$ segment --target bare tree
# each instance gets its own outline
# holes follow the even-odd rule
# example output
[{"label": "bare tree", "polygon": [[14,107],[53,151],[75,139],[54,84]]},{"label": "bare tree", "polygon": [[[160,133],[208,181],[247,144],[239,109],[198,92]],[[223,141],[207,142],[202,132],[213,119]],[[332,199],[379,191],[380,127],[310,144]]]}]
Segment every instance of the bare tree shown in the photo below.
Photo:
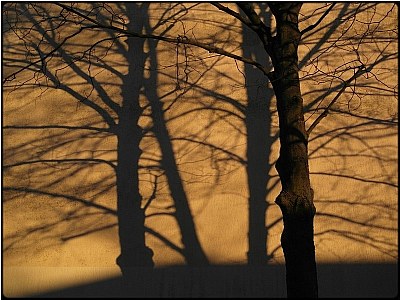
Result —
[{"label": "bare tree", "polygon": [[[337,104],[344,95],[350,95],[349,104],[354,97],[361,98],[367,89],[380,89],[397,97],[397,87],[390,86],[384,79],[385,73],[377,71],[381,63],[397,58],[397,53],[393,51],[393,36],[397,36],[397,28],[384,25],[384,20],[396,8],[392,7],[379,15],[375,4],[359,4],[342,11],[336,23],[324,24],[328,15],[334,12],[335,4],[324,5],[318,10],[301,15],[302,3],[295,2],[267,3],[267,9],[273,21],[267,24],[265,16],[252,3],[237,3],[238,7],[212,3],[212,7],[224,12],[257,35],[268,61],[259,61],[226,49],[215,43],[201,41],[182,24],[183,32],[175,36],[168,33],[178,22],[175,15],[166,30],[149,30],[143,20],[147,4],[126,11],[129,23],[105,4],[94,5],[80,4],[53,4],[50,10],[42,9],[40,5],[9,4],[8,12],[12,17],[8,27],[21,41],[26,50],[25,60],[8,62],[10,69],[3,80],[4,84],[12,84],[15,88],[22,87],[29,81],[45,82],[44,87],[61,88],[70,93],[83,104],[97,112],[108,126],[104,131],[115,134],[118,138],[118,163],[116,167],[121,255],[117,261],[124,274],[133,266],[141,265],[152,266],[151,250],[146,247],[144,236],[144,217],[138,183],[139,160],[141,153],[139,146],[143,133],[139,120],[145,110],[140,104],[141,89],[146,86],[140,78],[147,58],[143,50],[147,41],[152,51],[156,49],[155,41],[173,45],[185,51],[184,75],[178,80],[177,89],[182,90],[180,83],[190,85],[187,49],[193,46],[213,54],[225,56],[257,68],[265,77],[265,82],[271,84],[276,98],[276,107],[279,119],[279,131],[280,153],[276,165],[282,189],[275,201],[281,208],[284,226],[281,241],[286,263],[287,293],[289,297],[318,297],[318,290],[314,238],[314,192],[311,187],[309,165],[309,136],[328,113],[336,110],[344,113]],[[126,39],[127,48],[126,55],[129,71],[124,80],[123,102],[119,105],[107,96],[107,92],[92,74],[91,69],[102,57],[94,51],[99,44],[116,43],[122,50],[125,46],[121,39]],[[179,186],[180,180],[169,139],[162,142],[162,161],[170,187],[178,185],[175,191],[182,209],[176,214],[187,219],[191,219],[183,187]],[[58,73],[62,73],[65,63],[90,84],[103,100],[101,105],[81,95],[59,80]],[[147,90],[149,96],[154,134],[159,141],[168,137],[168,131],[163,122],[163,108],[154,92]],[[97,34],[106,33],[105,37],[99,38],[93,46],[74,53],[65,53],[63,46],[84,31],[92,31]],[[315,81],[327,91],[305,108],[304,95],[300,86],[302,80]],[[306,45],[321,28],[327,31],[322,39],[324,44],[329,39],[329,46],[323,49],[314,48],[303,58],[299,59],[299,45]],[[208,263],[197,238],[192,224],[186,235],[182,229],[184,244],[194,246],[190,251],[198,260]],[[327,71],[321,65],[321,61],[330,57],[336,49],[346,49],[348,56],[344,62]],[[378,54],[370,55],[365,50],[365,44],[382,36],[382,31],[388,35],[377,47]],[[15,83],[19,75],[29,69],[34,76],[20,83]],[[30,40],[30,35],[34,30],[44,38],[40,40]],[[306,128],[305,112],[312,111],[310,125]],[[358,19],[359,14],[366,11],[371,14],[370,19]],[[59,36],[60,29],[70,26],[70,33]],[[83,72],[76,66],[83,62],[89,72]],[[34,16],[24,20],[30,27],[20,20],[28,12]],[[310,22],[308,26],[300,28],[299,21]],[[265,252],[262,245],[251,250]],[[331,102],[321,104],[328,96],[332,96]],[[261,191],[259,198],[265,202],[265,193]],[[352,29],[355,33],[351,40],[347,36]],[[110,46],[104,48],[102,55],[106,56]],[[158,25],[166,23],[166,19],[160,18]],[[152,63],[156,65],[157,57],[151,56]],[[369,87],[366,79],[372,79],[373,83]],[[53,63],[58,58],[63,64]],[[266,214],[263,206],[261,214]]]}]

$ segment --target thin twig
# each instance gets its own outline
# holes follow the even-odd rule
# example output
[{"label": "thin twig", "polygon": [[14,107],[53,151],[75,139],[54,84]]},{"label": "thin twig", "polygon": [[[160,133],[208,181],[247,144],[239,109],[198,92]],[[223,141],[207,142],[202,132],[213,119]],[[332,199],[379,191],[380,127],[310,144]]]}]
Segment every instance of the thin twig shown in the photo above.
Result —
[{"label": "thin twig", "polygon": [[113,30],[127,35],[132,37],[145,38],[153,39],[167,42],[175,44],[179,43],[182,44],[192,45],[206,50],[210,53],[216,53],[228,57],[253,65],[262,71],[266,75],[268,76],[268,72],[266,68],[259,63],[249,58],[239,56],[224,50],[221,48],[198,42],[199,41],[186,37],[185,39],[168,37],[155,35],[151,34],[143,34],[117,27],[112,25],[108,25],[102,24],[96,20],[85,15],[77,11],[76,10],[61,3],[56,3],[61,7],[95,24],[100,28]]}]

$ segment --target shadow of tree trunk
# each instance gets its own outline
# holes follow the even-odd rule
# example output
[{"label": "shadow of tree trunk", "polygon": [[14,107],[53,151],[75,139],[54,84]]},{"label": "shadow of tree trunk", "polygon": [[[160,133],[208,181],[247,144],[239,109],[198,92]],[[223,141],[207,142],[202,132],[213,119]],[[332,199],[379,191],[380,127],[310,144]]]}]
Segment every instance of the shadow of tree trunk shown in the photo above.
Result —
[{"label": "shadow of tree trunk", "polygon": [[157,92],[158,85],[157,72],[157,41],[148,40],[149,50],[148,54],[150,59],[150,76],[146,79],[144,84],[145,88],[144,92],[149,102],[151,109],[151,116],[153,123],[152,129],[160,147],[162,157],[161,160],[161,167],[165,172],[172,199],[174,200],[175,206],[175,216],[179,226],[181,233],[182,242],[184,246],[184,254],[187,264],[199,266],[202,265],[208,265],[208,260],[203,250],[197,235],[194,220],[189,205],[188,200],[178,168],[177,163],[175,159],[173,147],[168,129],[166,124],[162,102]]},{"label": "shadow of tree trunk", "polygon": [[[267,186],[269,179],[269,172],[271,168],[269,161],[270,150],[273,142],[271,135],[271,115],[270,111],[271,99],[273,95],[273,90],[267,86],[266,79],[264,75],[258,70],[245,63],[244,68],[245,83],[248,102],[245,112],[245,124],[247,132],[246,138],[247,148],[247,163],[246,168],[249,193],[248,205],[249,211],[248,251],[247,256],[249,265],[259,265],[266,264],[269,258],[267,251],[267,244],[268,234],[266,226],[266,215],[268,207],[267,196]],[[242,23],[243,37],[243,44],[242,49],[244,57],[252,57],[256,60],[262,62],[268,62],[269,59],[262,47],[261,43],[256,34]],[[265,5],[260,4],[261,14],[265,19],[267,25],[269,22],[269,17],[266,11]]]},{"label": "shadow of tree trunk", "polygon": [[[119,114],[117,155],[118,159],[118,163],[116,175],[117,191],[117,211],[119,227],[119,236],[121,248],[121,253],[117,260],[117,264],[119,265],[124,276],[130,274],[130,268],[137,266],[154,266],[151,249],[147,248],[145,243],[144,212],[141,206],[141,202],[142,198],[139,189],[139,184],[138,171],[141,152],[139,145],[142,138],[142,129],[138,124],[139,118],[142,112],[139,102],[140,90],[143,85],[143,70],[146,57],[143,50],[145,39],[129,37],[126,41],[128,48],[125,54],[128,66],[128,73],[123,77],[122,96],[122,106]],[[131,30],[141,31],[144,25],[145,15],[147,14],[148,4],[140,4],[132,3],[126,6],[127,10],[127,16],[131,17],[127,27]]]}]

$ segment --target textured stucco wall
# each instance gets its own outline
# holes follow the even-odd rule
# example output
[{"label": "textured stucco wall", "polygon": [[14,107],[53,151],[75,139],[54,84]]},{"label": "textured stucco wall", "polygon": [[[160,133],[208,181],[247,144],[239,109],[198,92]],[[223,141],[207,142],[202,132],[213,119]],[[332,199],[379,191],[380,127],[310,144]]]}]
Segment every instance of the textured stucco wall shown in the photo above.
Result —
[{"label": "textured stucco wall", "polygon": [[[68,66],[57,56],[45,66],[58,77],[60,84],[56,90],[50,78],[33,77],[30,70],[19,74],[16,80],[3,86],[3,163],[6,167],[3,173],[3,282],[5,295],[23,295],[100,279],[119,274],[115,261],[119,251],[116,217],[101,207],[116,210],[115,174],[108,163],[116,163],[116,137],[109,133],[91,130],[86,127],[106,128],[106,124],[96,111],[77,101],[77,97],[89,98],[116,119],[116,114],[104,104],[108,99],[120,104],[124,90],[123,79],[128,73],[126,59],[123,54],[126,50],[125,37],[111,45],[109,40],[99,44],[92,56],[92,64],[77,61]],[[393,9],[379,26],[366,29],[364,22],[380,20],[392,5],[381,3],[377,10],[365,5],[348,31],[349,23],[339,21],[360,4],[338,3],[328,18],[321,23],[315,34],[305,36],[299,50],[301,82],[305,105],[313,103],[313,108],[327,105],[340,89],[341,78],[347,80],[352,74],[353,70],[341,71],[341,65],[354,66],[355,55],[349,45],[357,46],[366,65],[374,61],[381,51],[391,55],[376,66],[374,75],[364,76],[357,81],[357,95],[353,96],[350,87],[334,106],[335,111],[323,120],[311,134],[309,143],[311,182],[315,192],[315,204],[318,212],[315,221],[315,243],[318,263],[397,263],[397,226],[398,222],[397,185],[398,172],[397,89],[397,32],[393,29],[397,23],[397,6]],[[270,205],[265,216],[268,231],[267,250],[273,264],[283,264],[284,260],[279,240],[282,229],[280,209],[273,202],[281,189],[273,165],[278,156],[279,144],[277,137],[278,122],[274,98],[270,84],[264,82],[259,71],[228,58],[224,58],[200,49],[159,42],[157,46],[157,96],[164,104],[166,122],[174,149],[174,153],[200,241],[212,264],[247,264],[248,200],[245,112],[249,97],[264,97],[270,105],[268,136],[269,175],[266,200]],[[265,59],[255,35],[247,32],[243,38],[241,24],[208,4],[151,3],[148,10],[149,26],[159,33],[175,20],[179,19],[166,35],[174,37],[184,34],[237,53],[248,53],[255,59]],[[141,142],[142,151],[140,181],[144,204],[152,196],[157,179],[155,198],[146,211],[146,225],[164,237],[179,250],[182,246],[179,228],[173,215],[174,205],[165,176],[159,166],[160,152],[157,140],[148,132]],[[148,245],[154,252],[154,260],[157,266],[185,264],[184,256],[150,232],[146,236]],[[26,59],[27,50],[10,30],[3,37],[3,77],[19,68],[11,59]],[[88,30],[67,42],[62,49],[76,57],[100,39],[111,37],[105,32],[95,32]],[[318,16],[307,19],[322,3],[303,5],[301,29],[318,20]],[[34,43],[47,36],[34,28],[27,37]],[[148,107],[139,123],[144,129],[152,126]],[[111,7],[127,21],[124,4],[112,3]],[[308,127],[319,113],[308,108],[305,116]],[[66,27],[54,39],[55,44],[75,29]],[[101,85],[105,92],[92,88],[89,74]],[[45,40],[41,45],[44,53],[53,46]],[[313,75],[316,67],[335,76],[327,77],[320,72]],[[157,26],[160,15],[170,21]],[[363,43],[357,44],[357,38],[365,32]],[[141,105],[147,105],[147,99],[141,95]],[[17,89],[12,88],[15,82],[24,83]],[[148,70],[143,72],[144,79],[152,75]],[[51,125],[77,127],[72,130]],[[154,51],[147,43],[144,51]],[[342,35],[334,48],[328,48]],[[55,7],[41,4],[48,11]],[[9,9],[7,17],[16,18]]]}]

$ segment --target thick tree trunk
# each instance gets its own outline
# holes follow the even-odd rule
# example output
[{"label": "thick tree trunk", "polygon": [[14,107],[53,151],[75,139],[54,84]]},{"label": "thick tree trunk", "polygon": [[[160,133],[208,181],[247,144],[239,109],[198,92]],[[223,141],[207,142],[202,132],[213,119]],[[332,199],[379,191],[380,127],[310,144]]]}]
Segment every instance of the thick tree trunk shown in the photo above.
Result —
[{"label": "thick tree trunk", "polygon": [[[139,145],[142,138],[142,128],[137,125],[142,112],[139,102],[140,90],[143,86],[144,81],[143,76],[143,71],[145,59],[144,46],[144,39],[136,38],[129,38],[125,41],[127,45],[127,50],[124,54],[128,65],[128,73],[123,77],[122,94],[123,101],[121,109],[119,113],[119,119],[117,135],[118,139],[117,157],[118,161],[117,172],[117,207],[121,253],[117,259],[117,263],[121,269],[123,276],[129,280],[136,267],[154,267],[152,259],[153,253],[151,249],[145,246],[145,218],[141,203],[142,198],[139,189],[138,169],[141,152]],[[129,29],[140,31],[143,26],[143,19],[147,11],[147,4],[131,3],[127,5],[127,12],[131,19],[128,25]]]},{"label": "thick tree trunk", "polygon": [[318,297],[317,276],[315,256],[313,220],[315,213],[315,208],[313,204],[313,193],[310,183],[308,161],[308,151],[307,147],[308,137],[305,128],[303,109],[303,103],[298,72],[298,59],[297,52],[300,35],[298,27],[298,15],[301,5],[297,3],[285,3],[281,4],[273,4],[271,8],[276,18],[277,26],[277,33],[272,46],[274,69],[272,83],[276,95],[280,130],[280,157],[275,165],[281,180],[282,190],[275,202],[280,206],[283,216],[284,228],[281,239],[281,243],[285,257],[286,265],[287,289],[288,297]]},{"label": "thick tree trunk", "polygon": [[117,178],[117,208],[121,254],[117,259],[117,263],[120,267],[122,272],[125,277],[129,277],[134,267],[153,267],[152,252],[145,244],[145,239],[144,212],[141,206],[142,197],[139,191],[139,181],[138,174],[139,160],[141,153],[139,146],[142,136],[142,129],[137,125],[141,110],[138,103],[139,93],[129,93],[128,91],[135,92],[131,89],[136,85],[134,83],[122,93],[127,97],[124,101],[119,117],[118,132],[117,131],[118,143],[117,149],[118,163],[116,176]]},{"label": "thick tree trunk", "polygon": [[139,192],[138,169],[138,164],[141,151],[139,145],[141,134],[141,129],[134,123],[135,118],[132,113],[128,113],[127,120],[121,117],[119,126],[118,141],[117,192],[117,209],[119,229],[119,237],[121,250],[121,254],[117,259],[117,263],[121,269],[123,276],[129,278],[133,273],[133,268],[138,267],[153,267],[152,252],[145,244],[144,212],[141,206],[141,196]]}]

